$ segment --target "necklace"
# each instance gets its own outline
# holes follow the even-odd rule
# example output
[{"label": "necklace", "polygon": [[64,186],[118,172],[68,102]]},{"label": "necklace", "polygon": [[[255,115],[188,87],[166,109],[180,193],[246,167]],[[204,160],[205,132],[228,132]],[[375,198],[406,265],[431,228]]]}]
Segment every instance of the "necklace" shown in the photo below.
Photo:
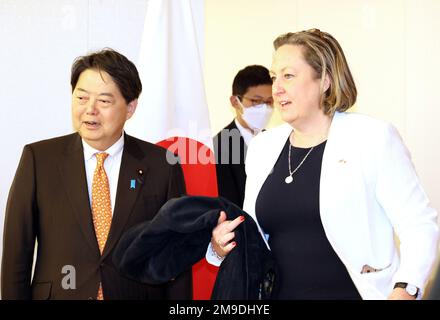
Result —
[{"label": "necklace", "polygon": [[291,145],[289,141],[289,147],[288,160],[289,170],[289,174],[285,179],[285,183],[287,184],[291,184],[289,183],[293,182],[293,175],[302,165],[314,148],[313,146],[310,150],[309,150],[305,156],[296,168],[292,171],[291,170]]}]

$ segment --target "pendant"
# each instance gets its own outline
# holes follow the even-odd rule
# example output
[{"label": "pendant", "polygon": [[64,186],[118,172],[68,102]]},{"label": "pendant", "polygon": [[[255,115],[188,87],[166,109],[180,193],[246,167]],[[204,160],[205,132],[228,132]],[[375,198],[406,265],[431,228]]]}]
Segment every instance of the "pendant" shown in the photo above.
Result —
[{"label": "pendant", "polygon": [[293,177],[289,175],[289,177],[288,175],[285,179],[285,183],[287,184],[291,184],[289,183],[293,182]]}]

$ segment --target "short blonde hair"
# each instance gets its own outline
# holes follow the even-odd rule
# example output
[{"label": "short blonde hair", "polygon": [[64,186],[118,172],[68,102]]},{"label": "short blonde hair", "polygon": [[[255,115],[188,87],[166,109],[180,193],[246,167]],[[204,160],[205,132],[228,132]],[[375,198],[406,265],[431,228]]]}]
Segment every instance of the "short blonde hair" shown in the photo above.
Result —
[{"label": "short blonde hair", "polygon": [[351,73],[342,49],[336,39],[326,32],[322,32],[318,29],[312,29],[294,33],[287,33],[277,37],[273,43],[275,50],[284,45],[296,45],[301,47],[304,58],[309,65],[316,71],[316,75],[321,79],[321,88],[323,90],[324,80],[327,75],[330,81],[330,85],[321,98],[321,105],[326,115],[332,115],[337,111],[343,112],[350,108],[356,102],[357,90]]}]

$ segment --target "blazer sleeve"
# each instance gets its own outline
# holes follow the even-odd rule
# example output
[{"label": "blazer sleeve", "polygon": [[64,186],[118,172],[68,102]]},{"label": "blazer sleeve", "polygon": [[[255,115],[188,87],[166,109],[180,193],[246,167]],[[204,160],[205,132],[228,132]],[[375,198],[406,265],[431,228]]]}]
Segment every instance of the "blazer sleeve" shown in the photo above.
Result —
[{"label": "blazer sleeve", "polygon": [[437,212],[432,208],[419,180],[409,154],[397,131],[393,126],[388,124],[384,134],[385,140],[378,161],[378,176],[376,184],[376,197],[388,216],[400,241],[400,248],[401,262],[398,270],[394,276],[394,282],[406,282],[416,285],[420,288],[424,287],[436,257],[438,237]]},{"label": "blazer sleeve", "polygon": [[32,299],[31,284],[31,276],[36,235],[37,214],[38,214],[36,199],[35,165],[33,152],[30,146],[25,146],[21,158],[18,168],[9,193],[6,208],[4,228],[3,250],[1,280],[1,291],[3,299]]},{"label": "blazer sleeve", "polygon": [[[167,299],[172,300],[192,300],[192,268],[190,268],[168,283],[167,288]],[[171,166],[171,171],[169,181],[169,185],[167,199],[175,198],[182,196],[186,194],[186,190],[183,172],[181,167],[179,163]]]}]

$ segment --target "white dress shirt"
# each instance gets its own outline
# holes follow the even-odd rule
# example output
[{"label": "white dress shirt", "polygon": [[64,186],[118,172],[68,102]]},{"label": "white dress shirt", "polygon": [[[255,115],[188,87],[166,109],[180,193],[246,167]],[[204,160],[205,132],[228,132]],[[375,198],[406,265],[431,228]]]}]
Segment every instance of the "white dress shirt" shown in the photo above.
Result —
[{"label": "white dress shirt", "polygon": [[234,119],[235,123],[239,131],[243,138],[246,145],[247,146],[248,146],[251,140],[254,136],[252,132],[248,129],[244,128],[239,122],[236,118],[235,121]]},{"label": "white dress shirt", "polygon": [[106,150],[104,151],[100,151],[93,148],[89,145],[82,139],[84,154],[85,165],[89,198],[91,208],[92,206],[92,187],[94,172],[96,168],[97,162],[95,154],[105,152],[109,155],[104,162],[104,168],[109,181],[110,193],[111,200],[112,214],[113,214],[115,202],[117,188],[120,168],[121,165],[122,153],[124,145],[124,134],[122,134],[119,140]]}]

